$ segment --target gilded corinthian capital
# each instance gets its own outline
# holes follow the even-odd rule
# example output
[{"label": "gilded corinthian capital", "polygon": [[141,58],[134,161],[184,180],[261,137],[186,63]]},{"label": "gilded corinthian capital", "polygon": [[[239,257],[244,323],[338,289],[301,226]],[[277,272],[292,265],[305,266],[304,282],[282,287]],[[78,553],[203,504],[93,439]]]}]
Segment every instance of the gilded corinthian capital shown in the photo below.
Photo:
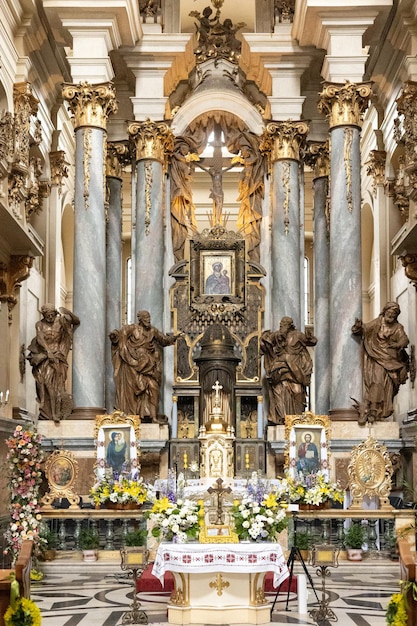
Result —
[{"label": "gilded corinthian capital", "polygon": [[123,141],[107,142],[106,148],[106,176],[121,178],[123,169],[132,162],[132,155],[131,147],[127,141],[121,140]]},{"label": "gilded corinthian capital", "polygon": [[360,127],[363,115],[368,106],[369,99],[372,93],[371,83],[354,84],[347,81],[344,85],[338,84],[327,84],[321,93],[318,105],[318,110],[325,113],[328,118],[330,129],[339,126],[352,125]]},{"label": "gilded corinthian capital", "polygon": [[82,126],[94,127],[98,127],[105,130],[108,116],[112,113],[117,113],[117,103],[114,89],[111,83],[96,84],[92,85],[86,82],[75,84],[66,84],[62,91],[63,98],[68,101],[70,110],[74,118],[74,125],[76,129]]},{"label": "gilded corinthian capital", "polygon": [[304,157],[304,162],[313,169],[314,175],[314,179],[317,178],[329,176],[330,170],[329,140],[322,142],[312,141],[308,143],[308,147]]},{"label": "gilded corinthian capital", "polygon": [[136,150],[136,161],[148,159],[155,160],[165,164],[167,154],[172,152],[174,147],[174,137],[168,125],[163,122],[153,122],[149,118],[143,122],[132,122],[128,127],[128,134],[134,142]]},{"label": "gilded corinthian capital", "polygon": [[300,149],[309,130],[308,124],[303,121],[295,121],[290,120],[283,122],[271,122],[267,124],[264,134],[272,139],[271,146],[271,158],[272,162],[284,159],[289,159],[300,160]]}]

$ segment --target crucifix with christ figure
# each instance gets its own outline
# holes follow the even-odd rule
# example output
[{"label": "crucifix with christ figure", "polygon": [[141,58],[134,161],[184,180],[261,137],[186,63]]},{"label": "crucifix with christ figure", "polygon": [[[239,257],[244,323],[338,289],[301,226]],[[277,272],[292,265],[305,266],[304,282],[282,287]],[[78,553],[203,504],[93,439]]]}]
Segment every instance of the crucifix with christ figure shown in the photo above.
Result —
[{"label": "crucifix with christ figure", "polygon": [[210,495],[213,494],[217,496],[217,516],[215,524],[218,525],[223,525],[223,497],[224,495],[232,492],[231,487],[223,487],[223,479],[219,477],[216,481],[215,486],[211,487],[207,490]]}]

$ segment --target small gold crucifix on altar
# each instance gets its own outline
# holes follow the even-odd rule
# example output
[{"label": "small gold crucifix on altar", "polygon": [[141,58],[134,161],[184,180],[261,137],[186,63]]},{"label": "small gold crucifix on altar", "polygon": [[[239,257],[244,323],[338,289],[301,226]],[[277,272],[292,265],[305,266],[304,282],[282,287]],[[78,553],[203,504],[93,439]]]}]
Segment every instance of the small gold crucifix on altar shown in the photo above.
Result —
[{"label": "small gold crucifix on altar", "polygon": [[223,525],[223,495],[233,492],[232,491],[231,487],[223,487],[223,479],[219,477],[216,481],[215,486],[211,487],[207,490],[210,495],[213,494],[217,496],[217,516],[215,524]]}]

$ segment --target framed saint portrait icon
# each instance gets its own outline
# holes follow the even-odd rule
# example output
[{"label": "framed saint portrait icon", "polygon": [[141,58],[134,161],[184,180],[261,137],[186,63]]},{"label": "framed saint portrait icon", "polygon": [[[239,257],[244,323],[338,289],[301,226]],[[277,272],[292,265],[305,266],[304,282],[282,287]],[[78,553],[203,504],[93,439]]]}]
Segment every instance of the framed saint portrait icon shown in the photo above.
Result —
[{"label": "framed saint portrait icon", "polygon": [[96,469],[98,478],[102,478],[107,474],[111,474],[118,477],[122,474],[130,474],[132,477],[139,472],[139,448],[140,424],[139,417],[131,415],[129,417],[120,411],[116,411],[112,414],[108,415],[101,415],[96,417],[95,434],[96,438],[97,452]]},{"label": "framed saint portrait icon", "polygon": [[224,252],[219,254],[214,253],[210,251],[205,251],[202,255],[203,266],[202,291],[205,295],[233,295],[235,290],[234,283],[235,278],[234,273],[234,253],[230,252],[228,253]]},{"label": "framed saint portrait icon", "polygon": [[286,466],[291,477],[296,477],[302,475],[307,476],[316,474],[319,471],[325,475],[329,476],[329,452],[328,443],[330,435],[330,421],[327,415],[316,415],[310,412],[306,412],[300,415],[287,415],[285,423],[285,436],[287,443],[285,454],[286,458]]}]

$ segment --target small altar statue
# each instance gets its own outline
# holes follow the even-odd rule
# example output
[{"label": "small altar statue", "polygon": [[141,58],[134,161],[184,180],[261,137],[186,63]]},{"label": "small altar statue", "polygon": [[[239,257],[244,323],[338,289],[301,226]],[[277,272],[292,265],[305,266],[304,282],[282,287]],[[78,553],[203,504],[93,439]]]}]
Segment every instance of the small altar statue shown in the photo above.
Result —
[{"label": "small altar statue", "polygon": [[212,409],[209,420],[200,429],[199,439],[201,443],[200,453],[201,455],[201,478],[233,478],[234,474],[234,458],[233,454],[234,430],[225,420],[221,404],[221,394],[222,387],[217,380],[212,387],[213,391],[212,405]]}]

